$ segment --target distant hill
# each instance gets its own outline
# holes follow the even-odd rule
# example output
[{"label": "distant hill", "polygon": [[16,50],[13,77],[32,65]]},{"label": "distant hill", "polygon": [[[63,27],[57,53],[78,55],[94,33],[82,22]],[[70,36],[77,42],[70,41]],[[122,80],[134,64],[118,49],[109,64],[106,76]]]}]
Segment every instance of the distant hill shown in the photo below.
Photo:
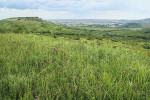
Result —
[{"label": "distant hill", "polygon": [[150,26],[150,18],[146,18],[148,19],[134,20],[121,20],[117,22],[121,23],[125,24],[123,26],[127,28],[149,28]]},{"label": "distant hill", "polygon": [[67,22],[71,22],[69,21],[76,22],[82,22],[93,23],[91,22],[98,23],[150,23],[150,18],[146,18],[148,19],[134,20],[124,20],[110,19],[47,19],[47,21],[58,22],[64,22],[62,21]]},{"label": "distant hill", "polygon": [[128,24],[124,24],[120,27],[125,28],[142,28],[143,27],[141,23],[126,23]]},{"label": "distant hill", "polygon": [[150,18],[148,18],[146,19],[134,20],[117,20],[117,22],[122,23],[150,23]]},{"label": "distant hill", "polygon": [[150,18],[146,18],[148,19],[136,20],[135,20],[131,22],[140,23],[150,23]]}]

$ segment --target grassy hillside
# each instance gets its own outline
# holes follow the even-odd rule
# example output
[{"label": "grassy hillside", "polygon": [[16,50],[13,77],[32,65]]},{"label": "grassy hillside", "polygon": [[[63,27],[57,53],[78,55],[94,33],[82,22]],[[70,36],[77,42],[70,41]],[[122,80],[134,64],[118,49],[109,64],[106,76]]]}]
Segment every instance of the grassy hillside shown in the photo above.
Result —
[{"label": "grassy hillside", "polygon": [[110,36],[114,41],[115,39],[118,41],[134,40],[139,41],[146,41],[150,40],[150,34],[146,34],[143,30],[139,31],[140,30],[121,29],[109,28],[111,29],[99,28],[79,28],[72,28],[60,25],[55,24],[50,22],[48,22],[36,17],[20,17],[16,18],[12,18],[3,20],[0,21],[0,32],[3,33],[17,33],[17,34],[21,33],[25,33],[29,34],[29,33],[45,35],[52,35],[56,37],[59,36],[63,36],[67,35],[67,37],[69,36],[74,38],[77,39],[80,37],[85,37],[89,39],[99,39],[106,38],[110,39]]},{"label": "grassy hillside", "polygon": [[[117,30],[107,31],[84,30],[74,29],[67,27],[57,25],[38,19],[34,19],[19,18],[19,21],[17,18],[13,19],[7,19],[0,22],[5,30],[3,32],[0,32],[0,71],[0,100],[146,100],[150,99],[150,55],[149,46],[150,42],[149,37],[150,29],[139,30]],[[9,29],[13,29],[18,22],[19,26],[21,24],[27,27],[27,29],[31,29],[31,31],[26,31],[26,29],[22,29],[23,31],[18,32],[12,31],[8,31]],[[44,29],[48,29],[53,32],[57,36],[53,36],[52,33],[41,33],[41,29],[46,30]],[[63,28],[66,33],[59,34],[59,35],[54,32],[62,32]],[[79,32],[77,38],[73,38],[77,35],[71,35],[75,32]],[[85,31],[92,35],[87,35],[83,36]],[[40,30],[32,33],[33,28]],[[47,25],[44,27],[40,26],[43,23]],[[57,27],[61,28],[61,30],[54,29]],[[70,35],[69,32],[73,32]],[[100,40],[99,34],[101,38]]]},{"label": "grassy hillside", "polygon": [[86,33],[86,30],[77,30],[67,27],[60,25],[55,24],[50,22],[48,22],[36,17],[21,17],[17,18],[13,18],[2,20],[0,22],[0,32],[3,33],[13,33],[11,32],[16,33],[30,33],[45,34],[54,34],[59,35],[63,34],[72,35],[78,34],[77,35]]}]

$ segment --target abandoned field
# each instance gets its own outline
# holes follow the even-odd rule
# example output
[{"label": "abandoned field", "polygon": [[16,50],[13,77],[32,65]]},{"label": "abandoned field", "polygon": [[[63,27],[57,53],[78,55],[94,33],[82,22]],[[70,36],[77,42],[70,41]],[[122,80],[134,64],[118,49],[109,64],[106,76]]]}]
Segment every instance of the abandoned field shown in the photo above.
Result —
[{"label": "abandoned field", "polygon": [[150,29],[132,30],[128,29],[110,30],[95,30],[78,28],[72,28],[65,26],[55,24],[50,22],[44,21],[38,18],[15,18],[13,19],[8,19],[0,21],[0,90],[0,100],[149,100],[150,98]]}]

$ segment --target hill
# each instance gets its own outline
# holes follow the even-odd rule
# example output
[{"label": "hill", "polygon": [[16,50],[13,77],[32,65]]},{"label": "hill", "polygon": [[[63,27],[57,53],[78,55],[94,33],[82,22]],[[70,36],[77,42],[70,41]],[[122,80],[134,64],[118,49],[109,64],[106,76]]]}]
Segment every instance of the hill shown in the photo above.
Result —
[{"label": "hill", "polygon": [[140,23],[126,23],[128,24],[124,24],[120,27],[125,28],[142,28],[142,24]]},{"label": "hill", "polygon": [[[53,35],[54,37],[59,36],[65,36],[76,39],[81,39],[78,37],[84,37],[88,39],[100,39],[104,38],[111,39],[119,41],[123,41],[135,39],[139,41],[143,41],[144,40],[148,41],[150,38],[149,34],[144,34],[147,33],[142,30],[137,30],[121,29],[117,29],[117,28],[113,30],[107,29],[109,30],[99,30],[89,29],[75,28],[61,25],[57,24],[47,21],[40,19],[42,18],[34,17],[19,17],[17,18],[13,18],[5,19],[0,21],[0,33],[15,33],[20,34],[24,33],[28,34],[33,33],[31,34],[48,35]],[[134,23],[130,23],[132,24],[126,24],[125,28],[126,27],[128,27],[130,28],[135,26],[135,24],[136,24],[136,26],[140,27],[140,25],[141,24]]]},{"label": "hill", "polygon": [[150,18],[145,18],[147,19],[135,20],[132,22],[141,23],[150,23]]},{"label": "hill", "polygon": [[54,23],[47,22],[37,17],[20,17],[16,18],[11,18],[3,20],[0,21],[1,26],[0,27],[0,31],[4,33],[7,32],[22,33],[22,32],[27,33],[53,33],[51,32],[58,29],[56,28],[60,28],[61,26],[53,24]]},{"label": "hill", "polygon": [[13,18],[5,19],[0,21],[0,32],[3,33],[29,33],[46,34],[53,34],[58,35],[63,34],[63,35],[67,34],[68,35],[78,35],[82,33],[82,35],[85,33],[87,33],[86,30],[75,29],[60,25],[45,21],[40,18],[36,17],[19,17],[17,18]]}]

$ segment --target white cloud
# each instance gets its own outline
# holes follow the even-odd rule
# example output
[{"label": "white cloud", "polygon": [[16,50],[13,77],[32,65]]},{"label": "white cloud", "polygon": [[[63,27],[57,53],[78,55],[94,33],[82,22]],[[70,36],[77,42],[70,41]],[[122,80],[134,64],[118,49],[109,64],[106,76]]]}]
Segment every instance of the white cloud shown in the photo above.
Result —
[{"label": "white cloud", "polygon": [[89,9],[97,7],[104,7],[109,5],[114,1],[112,0],[0,0],[0,7],[4,7],[18,9],[39,9],[54,10],[76,10]]},{"label": "white cloud", "polygon": [[97,11],[91,11],[84,13],[84,11],[81,15],[81,13],[76,13],[69,11],[53,11],[37,10],[33,10],[29,9],[23,10],[12,9],[4,8],[0,8],[0,19],[8,18],[13,17],[39,17],[45,19],[137,19],[148,18],[150,15],[149,13],[143,14],[136,12],[129,11],[113,10]]},{"label": "white cloud", "polygon": [[[69,12],[70,11],[52,11],[38,10],[32,10],[28,9],[24,10],[11,9],[5,8],[1,8],[0,11],[0,19],[3,19],[13,17],[19,17],[17,16],[22,17],[39,17],[45,19],[49,19],[50,18],[54,19],[57,18],[55,19],[59,18],[64,17],[62,18],[67,18],[66,14],[67,16]],[[73,17],[71,16],[70,16],[68,17]]]},{"label": "white cloud", "polygon": [[115,19],[117,18],[122,19],[126,18],[124,19],[145,18],[150,17],[150,8],[149,3],[150,5],[150,0],[0,0],[0,19],[4,18],[22,16],[37,16],[41,17],[45,19],[56,18],[106,18]]},{"label": "white cloud", "polygon": [[[114,10],[107,10],[105,11],[93,11],[87,14],[86,17],[88,19],[138,19],[149,18],[150,16],[150,14],[149,13],[143,14],[136,12],[132,11],[128,11]],[[85,17],[84,15],[83,19]]]}]

